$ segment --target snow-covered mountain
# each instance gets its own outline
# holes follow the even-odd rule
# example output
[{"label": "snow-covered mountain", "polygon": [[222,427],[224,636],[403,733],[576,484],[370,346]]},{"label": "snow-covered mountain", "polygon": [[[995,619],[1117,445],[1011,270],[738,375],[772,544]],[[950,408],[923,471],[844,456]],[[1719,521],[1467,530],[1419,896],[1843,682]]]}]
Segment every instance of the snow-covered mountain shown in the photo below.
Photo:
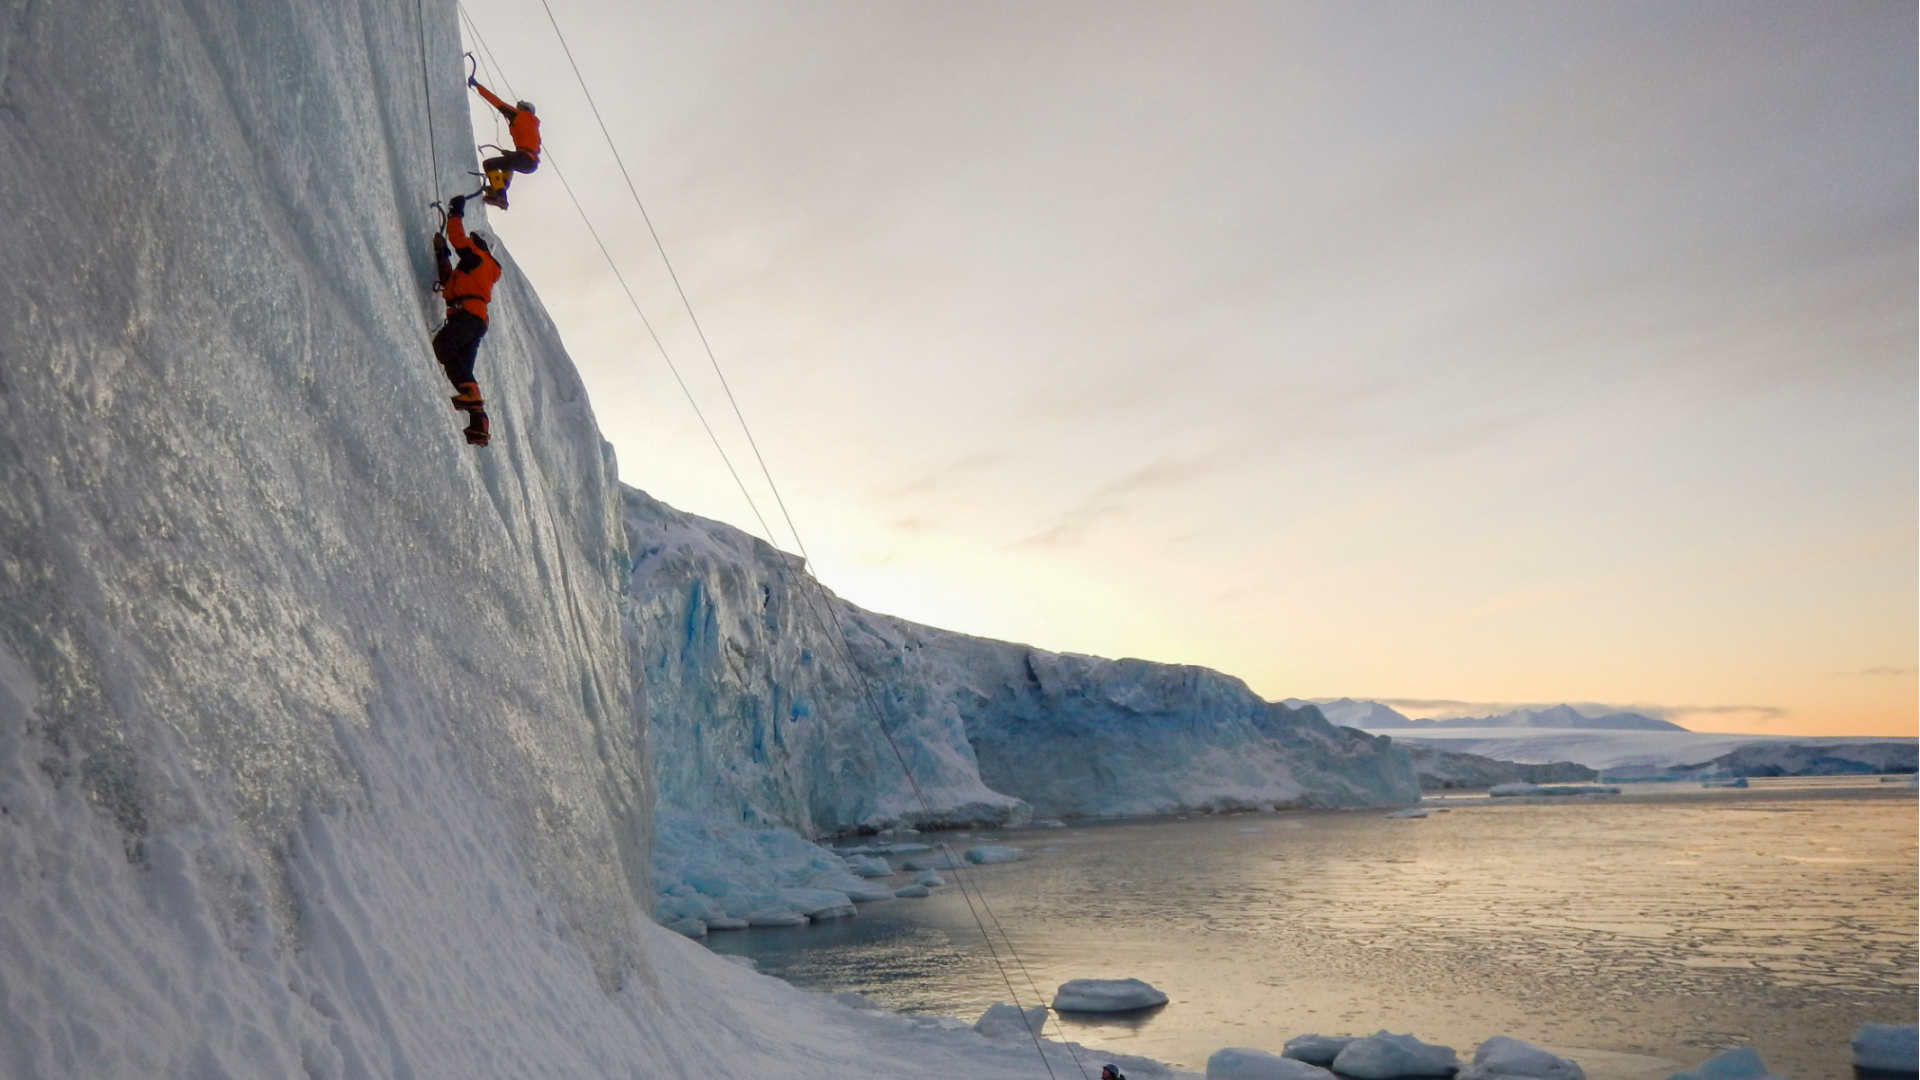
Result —
[{"label": "snow-covered mountain", "polygon": [[[1329,724],[1314,712],[1265,702],[1237,679],[1203,668],[1068,655],[958,634],[862,610],[819,588],[790,556],[723,524],[679,512],[631,489],[624,501],[633,562],[632,593],[650,701],[662,804],[678,811],[706,811],[749,824],[782,824],[816,835],[892,823],[998,821],[1031,811],[1048,817],[1113,816],[1264,806],[1404,805],[1418,800],[1418,786],[1404,753],[1383,739]],[[876,722],[875,707],[906,755],[932,812],[922,812]]]},{"label": "snow-covered mountain", "polygon": [[1385,730],[1412,726],[1412,721],[1402,713],[1380,702],[1341,698],[1328,701],[1312,701],[1296,698],[1286,698],[1282,703],[1293,708],[1316,707],[1328,721],[1340,726],[1368,730]]},{"label": "snow-covered mountain", "polygon": [[1564,704],[1540,708],[1523,708],[1485,717],[1426,718],[1412,719],[1383,703],[1347,698],[1313,702],[1290,698],[1285,703],[1296,708],[1315,703],[1330,721],[1340,725],[1370,730],[1488,728],[1527,728],[1573,730],[1619,730],[1686,731],[1684,727],[1665,720],[1625,711],[1586,711]]},{"label": "snow-covered mountain", "polygon": [[[571,362],[509,252],[479,370],[496,423],[492,447],[468,448],[426,341],[440,315],[430,284],[431,200],[472,182],[456,6],[448,0],[186,0],[175,5],[66,0],[0,10],[0,272],[0,738],[0,1078],[205,1076],[408,1077],[1033,1075],[1033,1050],[805,995],[726,963],[652,923],[655,772],[684,800],[814,829],[903,812],[882,758],[852,728],[787,736],[837,709],[842,686],[791,671],[820,661],[801,650],[742,657],[740,636],[658,635],[661,613],[759,619],[752,575],[792,568],[760,548],[733,570],[744,591],[674,574],[662,551],[635,577],[626,503]],[[1396,797],[1405,759],[1382,743],[1252,707],[1225,676],[955,642],[874,616],[854,636],[897,724],[948,808],[1068,801],[1006,755],[1036,750],[1049,730],[1086,739],[1088,770],[1133,768],[1119,724],[1141,720],[1146,743],[1169,755],[1169,779],[1133,804],[1294,796],[1355,801]],[[1251,747],[1256,734],[1274,746],[1267,771],[1243,776],[1206,757]],[[973,648],[997,666],[974,678],[918,683]],[[659,676],[661,758],[649,760],[644,668]],[[1360,763],[1351,782],[1320,772]]]}]

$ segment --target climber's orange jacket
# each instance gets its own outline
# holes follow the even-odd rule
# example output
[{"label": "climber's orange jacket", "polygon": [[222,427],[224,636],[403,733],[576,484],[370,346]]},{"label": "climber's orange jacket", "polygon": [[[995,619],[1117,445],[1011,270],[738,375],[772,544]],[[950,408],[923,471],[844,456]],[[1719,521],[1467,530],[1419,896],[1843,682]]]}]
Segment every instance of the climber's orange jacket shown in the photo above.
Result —
[{"label": "climber's orange jacket", "polygon": [[474,86],[481,96],[500,111],[508,121],[509,133],[516,149],[538,160],[541,149],[541,143],[538,118],[530,111],[518,108],[501,100],[486,87],[476,82]]},{"label": "climber's orange jacket", "polygon": [[460,256],[458,264],[453,266],[442,287],[442,294],[449,311],[464,310],[486,322],[493,288],[502,273],[500,265],[489,252],[475,245],[466,232],[461,218],[456,216],[448,219],[446,233],[452,247]]}]

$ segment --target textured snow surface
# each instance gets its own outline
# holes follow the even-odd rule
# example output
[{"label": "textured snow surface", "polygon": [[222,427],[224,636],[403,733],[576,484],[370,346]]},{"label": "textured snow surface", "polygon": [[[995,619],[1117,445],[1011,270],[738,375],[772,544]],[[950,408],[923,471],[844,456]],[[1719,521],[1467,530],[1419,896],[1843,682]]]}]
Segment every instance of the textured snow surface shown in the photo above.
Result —
[{"label": "textured snow surface", "polygon": [[1862,1068],[1911,1073],[1920,1071],[1920,1026],[1912,1023],[1898,1025],[1865,1023],[1850,1040],[1855,1065]]},{"label": "textured snow surface", "polygon": [[1336,1080],[1327,1069],[1296,1058],[1282,1056],[1251,1048],[1224,1048],[1209,1057],[1206,1067],[1206,1080]]}]

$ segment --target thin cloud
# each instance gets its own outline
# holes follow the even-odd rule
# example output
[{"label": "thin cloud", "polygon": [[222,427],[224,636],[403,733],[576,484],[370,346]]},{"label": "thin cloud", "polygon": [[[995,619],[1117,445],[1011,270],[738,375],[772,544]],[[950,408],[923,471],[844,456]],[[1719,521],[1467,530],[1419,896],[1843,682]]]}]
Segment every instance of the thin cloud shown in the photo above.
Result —
[{"label": "thin cloud", "polygon": [[1129,508],[1130,497],[1146,491],[1176,489],[1218,470],[1224,457],[1219,451],[1195,456],[1164,455],[1147,464],[1101,486],[1079,506],[1060,515],[1045,529],[1015,542],[1011,547],[1069,547],[1083,542],[1096,523],[1104,519],[1124,515]]},{"label": "thin cloud", "polygon": [[1862,678],[1910,676],[1920,674],[1920,669],[1912,666],[1876,666],[1856,670],[1829,672],[1827,678]]}]

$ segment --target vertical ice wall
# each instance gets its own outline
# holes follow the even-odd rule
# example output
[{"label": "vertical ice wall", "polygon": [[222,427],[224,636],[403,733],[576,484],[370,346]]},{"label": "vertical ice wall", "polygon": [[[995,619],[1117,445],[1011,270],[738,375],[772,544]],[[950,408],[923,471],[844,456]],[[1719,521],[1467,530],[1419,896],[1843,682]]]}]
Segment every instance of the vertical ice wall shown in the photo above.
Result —
[{"label": "vertical ice wall", "polygon": [[[423,920],[408,944],[458,968],[455,920],[518,913],[586,957],[603,987],[647,969],[640,938],[652,802],[642,712],[618,601],[625,568],[615,473],[578,381],[532,291],[509,265],[479,366],[498,436],[484,452],[466,446],[426,340],[439,315],[430,284],[431,199],[466,185],[472,161],[452,0],[274,3],[257,0],[29,0],[0,9],[0,528],[0,1018],[10,1068],[105,1076],[207,1016],[200,990],[240,1009],[223,977],[292,956],[333,957],[341,983],[304,1001],[251,1004],[262,1045],[315,1024],[319,1060],[355,1072],[323,1017],[405,1043],[373,1004],[341,994],[423,993],[424,970],[376,992],[370,943],[340,905],[357,905],[365,929],[388,917]],[[139,898],[195,944],[179,971],[144,950]],[[144,1075],[187,1075],[162,1054]],[[382,859],[395,877],[352,881]]]}]

